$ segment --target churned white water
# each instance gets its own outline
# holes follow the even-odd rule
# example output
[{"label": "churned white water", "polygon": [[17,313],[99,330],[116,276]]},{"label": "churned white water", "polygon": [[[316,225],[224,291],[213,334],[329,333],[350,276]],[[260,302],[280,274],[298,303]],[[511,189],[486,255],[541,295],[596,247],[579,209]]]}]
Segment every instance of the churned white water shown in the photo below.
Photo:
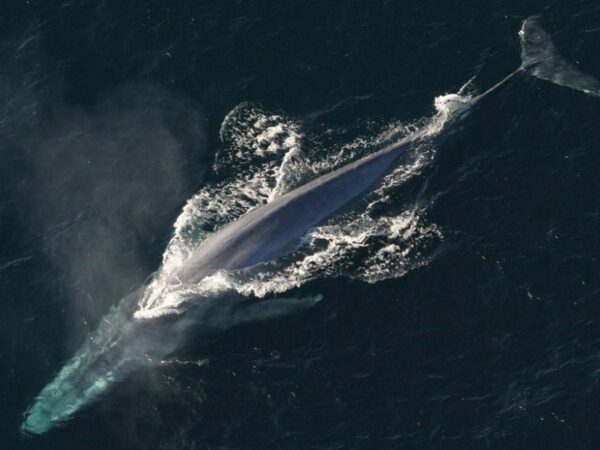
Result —
[{"label": "churned white water", "polygon": [[206,236],[249,211],[302,184],[307,181],[414,133],[427,137],[439,133],[448,119],[468,105],[471,97],[457,94],[446,94],[435,99],[436,115],[431,119],[409,124],[396,123],[383,125],[370,136],[360,136],[324,153],[317,153],[308,148],[301,123],[282,114],[270,113],[255,105],[244,103],[237,106],[225,118],[219,131],[223,146],[214,163],[215,170],[232,174],[224,182],[204,187],[188,201],[175,223],[173,236],[164,253],[162,266],[154,277],[140,302],[136,317],[147,318],[176,313],[190,297],[209,295],[218,291],[234,289],[241,294],[261,297],[286,291],[319,277],[344,275],[370,282],[402,276],[410,270],[427,262],[426,249],[443,238],[442,231],[426,219],[428,205],[416,199],[395,216],[382,216],[374,213],[378,205],[390,201],[390,195],[403,184],[421,173],[433,159],[436,150],[425,138],[422,144],[405,156],[399,165],[363,203],[352,210],[308,232],[296,252],[280,260],[262,264],[250,270],[231,272],[220,271],[194,285],[168,287],[165,278],[185,261]]}]

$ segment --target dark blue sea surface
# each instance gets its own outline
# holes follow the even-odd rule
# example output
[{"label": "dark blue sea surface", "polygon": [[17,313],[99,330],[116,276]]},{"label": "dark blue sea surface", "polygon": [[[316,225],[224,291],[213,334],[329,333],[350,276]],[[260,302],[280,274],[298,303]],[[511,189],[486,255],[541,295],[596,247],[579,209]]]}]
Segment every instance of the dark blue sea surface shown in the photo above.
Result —
[{"label": "dark blue sea surface", "polygon": [[[428,149],[429,160],[404,181],[391,186],[367,213],[405,226],[392,237],[373,234],[313,277],[266,294],[266,298],[323,296],[317,305],[299,313],[247,323],[193,339],[167,361],[135,371],[61,425],[37,437],[20,433],[25,410],[103,320],[111,305],[143,284],[160,266],[183,207],[198,192],[216,193],[232,179],[245,180],[243,173],[262,174],[262,162],[242,157],[249,148],[261,154],[297,144],[313,161],[378,146],[382,133],[405,135],[434,116],[434,97],[458,91],[472,76],[471,93],[482,93],[520,66],[518,32],[525,17],[539,13],[559,52],[579,69],[600,79],[600,4],[596,1],[281,1],[7,1],[0,10],[0,400],[0,449],[594,449],[600,447],[600,148],[600,98],[531,77],[517,77],[477,107],[454,134]],[[393,244],[397,258],[374,258],[369,249]],[[236,193],[235,205],[252,195]],[[239,153],[243,162],[228,161]]]}]

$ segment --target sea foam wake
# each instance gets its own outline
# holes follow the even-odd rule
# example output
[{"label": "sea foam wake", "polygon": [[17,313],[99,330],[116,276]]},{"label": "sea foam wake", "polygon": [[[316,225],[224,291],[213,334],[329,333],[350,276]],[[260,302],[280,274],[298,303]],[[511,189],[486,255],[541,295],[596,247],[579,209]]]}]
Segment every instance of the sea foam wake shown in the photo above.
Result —
[{"label": "sea foam wake", "polygon": [[[412,269],[426,264],[432,257],[432,249],[443,238],[441,230],[427,219],[428,202],[417,195],[395,215],[381,214],[397,189],[423,172],[435,156],[435,148],[427,138],[435,136],[453,115],[469,104],[471,97],[455,94],[435,98],[436,116],[408,125],[397,123],[383,125],[336,148],[324,150],[314,143],[319,141],[319,135],[309,135],[302,123],[279,114],[272,114],[252,104],[242,104],[233,109],[223,121],[220,132],[224,148],[216,157],[214,170],[227,175],[225,181],[205,187],[189,200],[174,225],[174,233],[164,253],[162,265],[148,283],[113,307],[71,360],[67,362],[52,382],[45,387],[25,414],[22,432],[39,434],[64,421],[104,393],[109,387],[140,367],[160,363],[185,342],[188,335],[200,329],[223,329],[241,322],[287,313],[311,306],[321,298],[273,298],[316,278],[345,275],[371,283],[404,275]],[[414,133],[423,135],[422,143],[408,151],[399,164],[367,198],[353,209],[310,231],[296,250],[286,257],[237,272],[220,271],[196,284],[176,286],[166,283],[167,276],[183,263],[206,236],[252,209],[320,175],[376,150],[392,144]],[[241,310],[231,307],[240,299],[252,296],[259,308]]]},{"label": "sea foam wake", "polygon": [[135,313],[135,318],[147,318],[180,312],[179,307],[193,294],[204,296],[220,291],[233,290],[245,296],[252,295],[261,298],[269,295],[282,293],[316,278],[343,275],[370,282],[401,276],[411,269],[427,262],[426,248],[443,237],[437,225],[426,222],[426,213],[429,205],[417,197],[397,215],[377,214],[390,199],[395,190],[424,170],[434,157],[435,149],[426,138],[418,148],[407,153],[401,163],[362,204],[351,211],[337,217],[307,233],[298,249],[287,257],[234,273],[221,271],[192,286],[167,287],[166,278],[188,258],[204,237],[256,207],[262,205],[320,175],[376,150],[392,144],[413,133],[435,136],[454,112],[468,104],[471,97],[453,94],[436,97],[435,106],[437,113],[433,118],[410,124],[394,123],[381,126],[369,136],[360,136],[326,153],[304,148],[304,142],[319,138],[304,136],[302,124],[278,114],[271,114],[252,104],[240,104],[228,114],[221,127],[220,134],[225,147],[217,156],[215,170],[236,174],[220,184],[207,186],[189,200],[175,223],[173,236],[164,253],[161,269],[152,280]]}]

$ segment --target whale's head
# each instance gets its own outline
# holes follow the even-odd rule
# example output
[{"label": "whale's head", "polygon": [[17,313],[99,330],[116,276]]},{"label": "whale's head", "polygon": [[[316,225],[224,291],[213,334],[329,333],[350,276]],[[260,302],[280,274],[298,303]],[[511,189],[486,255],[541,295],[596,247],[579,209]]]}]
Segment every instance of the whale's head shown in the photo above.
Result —
[{"label": "whale's head", "polygon": [[79,350],[62,368],[56,376],[40,393],[25,413],[21,431],[25,434],[42,434],[71,418],[74,414],[106,393],[114,385],[135,370],[160,363],[188,341],[189,336],[223,330],[240,323],[252,322],[300,311],[317,303],[322,297],[291,298],[254,301],[248,300],[233,291],[212,297],[197,298],[185,305],[181,304],[176,314],[150,315],[146,318],[136,318],[137,300],[141,297],[133,295],[124,299],[103,318],[95,332],[89,335]]},{"label": "whale's head", "polygon": [[40,393],[25,413],[21,431],[25,434],[41,434],[70,418],[77,411],[106,392],[113,384],[141,367],[158,363],[180,344],[181,320],[135,320],[127,307],[127,302],[123,302],[103,318],[96,331],[88,336],[79,350],[62,368],[53,380]]}]

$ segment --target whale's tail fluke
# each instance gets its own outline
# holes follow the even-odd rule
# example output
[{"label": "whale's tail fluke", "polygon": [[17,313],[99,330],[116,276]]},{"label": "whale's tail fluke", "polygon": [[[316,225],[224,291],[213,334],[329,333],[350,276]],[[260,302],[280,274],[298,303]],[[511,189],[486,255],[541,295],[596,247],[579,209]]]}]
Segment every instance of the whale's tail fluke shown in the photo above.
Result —
[{"label": "whale's tail fluke", "polygon": [[521,69],[536,77],[562,86],[581,91],[594,96],[600,96],[600,81],[590,75],[584,73],[563,58],[558,52],[554,45],[550,36],[542,27],[538,16],[533,16],[524,20],[519,34],[521,43],[521,54],[522,62]]}]

